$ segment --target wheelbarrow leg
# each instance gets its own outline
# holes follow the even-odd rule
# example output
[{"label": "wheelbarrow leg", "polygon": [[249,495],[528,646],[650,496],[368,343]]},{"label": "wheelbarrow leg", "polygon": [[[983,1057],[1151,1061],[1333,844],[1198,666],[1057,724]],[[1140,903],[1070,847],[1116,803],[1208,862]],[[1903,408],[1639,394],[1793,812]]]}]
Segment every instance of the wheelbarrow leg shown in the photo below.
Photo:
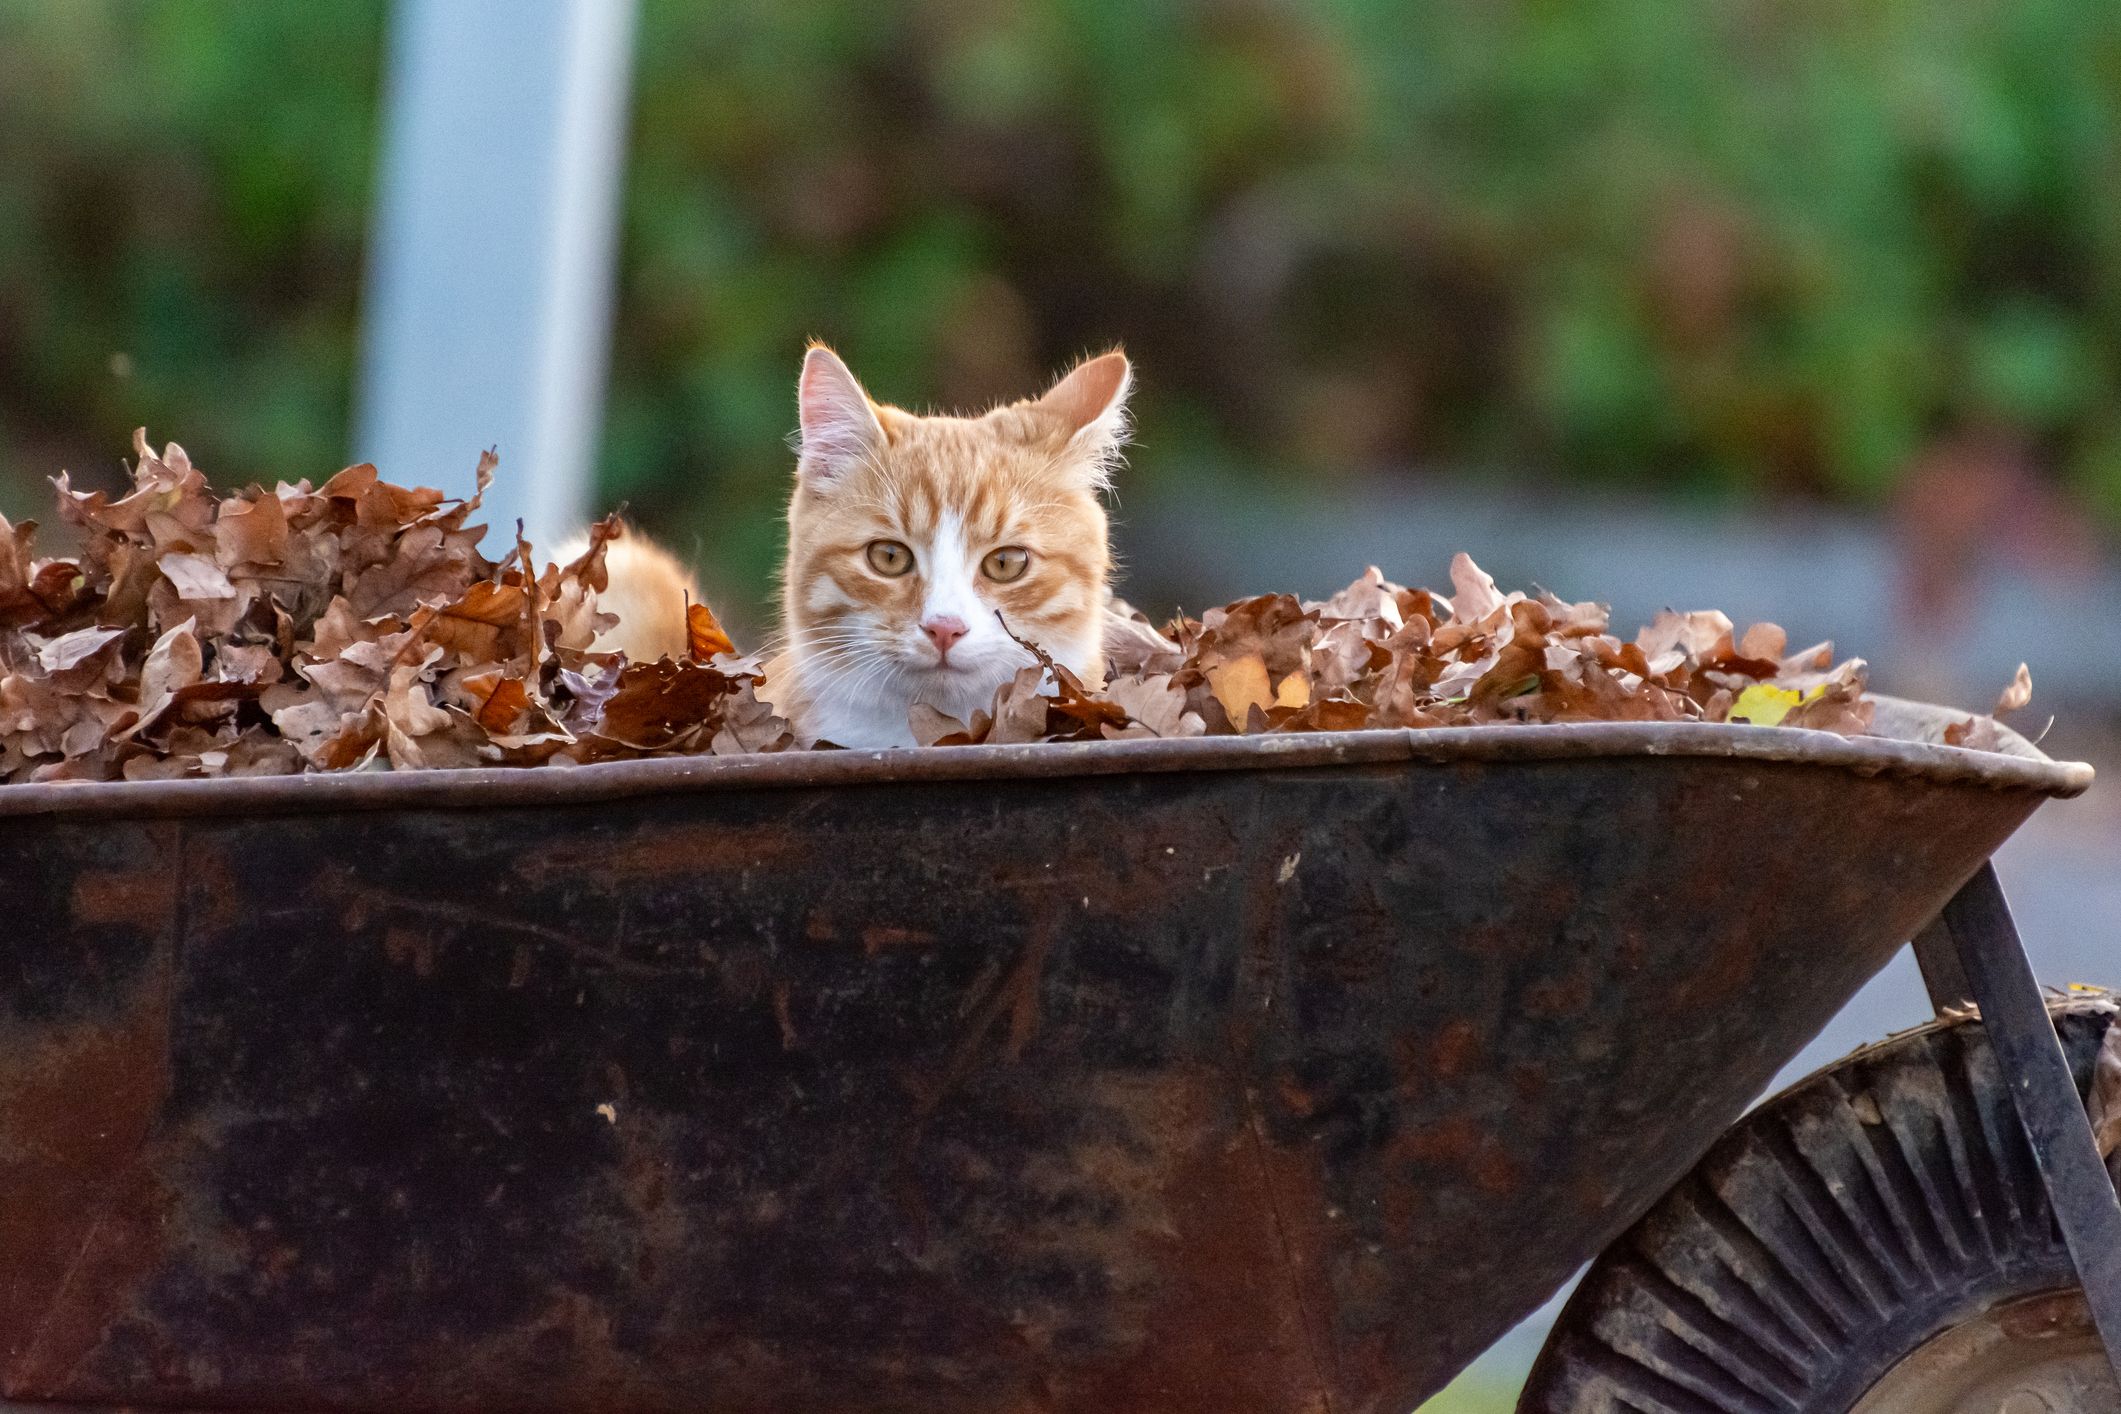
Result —
[{"label": "wheelbarrow leg", "polygon": [[1971,1000],[1978,1006],[1984,1030],[2006,1079],[2110,1363],[2121,1376],[2121,1204],[2096,1148],[2088,1119],[1991,862],[1985,863],[1914,942],[1932,1003],[1939,1009]]}]

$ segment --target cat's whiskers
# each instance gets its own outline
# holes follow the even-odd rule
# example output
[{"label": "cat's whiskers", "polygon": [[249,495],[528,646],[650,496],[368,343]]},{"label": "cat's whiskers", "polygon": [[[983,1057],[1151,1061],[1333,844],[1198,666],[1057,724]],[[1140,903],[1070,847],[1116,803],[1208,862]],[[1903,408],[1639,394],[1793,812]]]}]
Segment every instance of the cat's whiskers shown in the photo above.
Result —
[{"label": "cat's whiskers", "polygon": [[867,644],[854,644],[828,650],[811,661],[823,663],[825,671],[813,678],[806,673],[803,684],[805,692],[814,700],[833,695],[854,695],[842,692],[842,685],[852,675],[878,668],[886,670],[895,676],[897,665],[885,654],[861,651]]},{"label": "cat's whiskers", "polygon": [[874,635],[863,633],[851,633],[842,636],[830,637],[807,635],[792,639],[768,651],[779,651],[780,646],[801,654],[832,652],[847,648],[862,648],[872,646],[875,641]]},{"label": "cat's whiskers", "polygon": [[900,674],[897,665],[887,658],[878,657],[871,662],[861,675],[850,685],[846,695],[855,700],[860,700],[873,689],[880,689],[896,680]]},{"label": "cat's whiskers", "polygon": [[881,659],[846,654],[827,660],[824,671],[813,677],[806,677],[803,684],[807,697],[820,701],[835,696],[840,686],[859,674],[865,673]]}]

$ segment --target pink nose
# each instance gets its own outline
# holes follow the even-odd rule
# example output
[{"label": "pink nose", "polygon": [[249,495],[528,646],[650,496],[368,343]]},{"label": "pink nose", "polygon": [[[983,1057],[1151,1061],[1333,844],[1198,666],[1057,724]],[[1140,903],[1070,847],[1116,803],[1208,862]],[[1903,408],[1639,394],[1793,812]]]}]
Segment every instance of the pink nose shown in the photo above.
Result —
[{"label": "pink nose", "polygon": [[964,637],[968,631],[967,626],[962,619],[954,616],[938,616],[922,621],[922,630],[935,645],[940,655],[946,655],[950,648]]}]

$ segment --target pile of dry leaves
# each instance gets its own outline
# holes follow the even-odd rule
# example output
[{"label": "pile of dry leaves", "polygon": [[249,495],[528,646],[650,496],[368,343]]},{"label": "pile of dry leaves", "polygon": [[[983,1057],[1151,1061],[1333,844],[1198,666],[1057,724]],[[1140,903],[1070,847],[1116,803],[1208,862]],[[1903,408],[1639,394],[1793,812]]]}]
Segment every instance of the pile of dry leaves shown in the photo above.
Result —
[{"label": "pile of dry leaves", "polygon": [[1761,623],[1739,635],[1721,612],[1663,613],[1631,643],[1612,634],[1605,606],[1502,591],[1463,553],[1452,562],[1452,596],[1392,584],[1375,569],[1323,603],[1267,594],[1176,622],[1163,634],[1121,605],[1108,622],[1111,680],[1095,690],[1044,657],[999,692],[993,709],[967,724],[916,708],[916,736],[934,744],[1584,721],[1747,721],[1861,734],[1872,720],[1861,659],[1835,663],[1828,643],[1789,654],[1782,629]]},{"label": "pile of dry leaves", "polygon": [[[372,465],[351,466],[313,490],[307,482],[218,496],[174,443],[157,455],[140,433],[133,491],[117,501],[57,482],[59,512],[84,538],[78,558],[32,559],[33,525],[0,523],[0,781],[60,781],[587,762],[652,755],[776,751],[798,745],[790,726],[755,694],[766,678],[758,660],[738,655],[705,606],[690,606],[691,648],[685,659],[634,664],[590,646],[614,620],[596,609],[615,519],[595,526],[579,559],[540,570],[521,537],[499,562],[484,557],[472,518],[494,471],[491,455],[478,468],[478,493],[466,502],[381,481]],[[1603,606],[1500,591],[1466,556],[1457,557],[1451,597],[1388,583],[1375,569],[1324,603],[1262,595],[1157,630],[1120,604],[1109,615],[1110,680],[1091,686],[1040,654],[969,724],[917,707],[915,735],[930,745],[1566,721],[1745,721],[1860,733],[1871,721],[1860,659],[1835,663],[1827,644],[1789,653],[1781,629],[1759,624],[1739,634],[1721,613],[1664,614],[1630,642],[1611,633]],[[2002,705],[2023,705],[2023,677]]]},{"label": "pile of dry leaves", "polygon": [[764,677],[755,661],[738,658],[704,606],[692,608],[693,651],[685,661],[633,664],[588,646],[613,619],[595,609],[615,520],[596,526],[580,559],[538,571],[521,539],[499,563],[478,552],[483,528],[467,524],[492,477],[491,455],[478,466],[479,495],[454,503],[437,491],[389,485],[368,465],[351,466],[314,490],[306,482],[218,497],[174,443],[157,456],[139,433],[133,491],[116,502],[57,481],[59,514],[82,530],[79,558],[32,560],[33,524],[0,524],[0,780],[31,781],[270,774],[389,765],[399,769],[600,760],[658,754],[782,749],[794,740],[752,691]]}]

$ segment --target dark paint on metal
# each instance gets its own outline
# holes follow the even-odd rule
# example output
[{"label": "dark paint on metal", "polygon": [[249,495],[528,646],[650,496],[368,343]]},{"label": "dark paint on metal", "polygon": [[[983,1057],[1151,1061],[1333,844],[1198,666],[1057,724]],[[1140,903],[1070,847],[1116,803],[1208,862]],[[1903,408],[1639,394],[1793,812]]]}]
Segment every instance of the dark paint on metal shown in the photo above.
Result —
[{"label": "dark paint on metal", "polygon": [[2121,1205],[2088,1122],[2083,1097],[2055,1035],[2036,978],[2025,955],[1993,865],[1986,862],[1946,905],[1941,916],[1953,943],[1961,969],[2005,1073],[2013,1078],[2011,1094],[2084,1290],[2087,1305],[2117,1379],[2121,1379]]},{"label": "dark paint on metal", "polygon": [[1432,1391],[1644,1210],[2043,797],[2083,789],[2082,767],[1759,728],[1625,726],[719,760],[541,771],[0,790],[0,1399],[90,1404],[417,1410],[1319,1411],[1396,1414]]}]

